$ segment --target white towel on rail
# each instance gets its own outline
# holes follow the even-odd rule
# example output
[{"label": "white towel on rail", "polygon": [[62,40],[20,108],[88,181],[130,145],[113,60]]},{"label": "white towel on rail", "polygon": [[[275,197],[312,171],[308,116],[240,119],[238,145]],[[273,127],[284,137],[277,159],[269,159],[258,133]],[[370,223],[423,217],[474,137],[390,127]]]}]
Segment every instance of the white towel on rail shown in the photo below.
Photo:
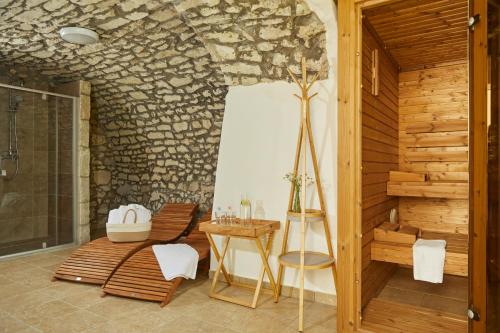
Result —
[{"label": "white towel on rail", "polygon": [[188,279],[195,279],[197,270],[199,255],[195,249],[186,244],[168,244],[164,245],[153,245],[153,251],[159,264],[165,279],[169,281],[177,277],[182,277]]},{"label": "white towel on rail", "polygon": [[418,239],[413,246],[413,269],[414,279],[434,283],[443,283],[444,266],[446,251],[445,249],[446,245],[446,240],[432,240]]}]

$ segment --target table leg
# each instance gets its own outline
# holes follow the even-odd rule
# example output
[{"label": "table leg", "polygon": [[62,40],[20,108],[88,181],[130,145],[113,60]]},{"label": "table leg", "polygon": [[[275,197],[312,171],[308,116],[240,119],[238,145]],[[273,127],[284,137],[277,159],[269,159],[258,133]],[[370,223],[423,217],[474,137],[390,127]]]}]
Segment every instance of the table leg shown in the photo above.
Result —
[{"label": "table leg", "polygon": [[[213,239],[211,235],[212,234],[206,233],[208,239],[213,252],[216,259],[219,263],[220,257],[220,255]],[[230,276],[225,268],[224,264],[222,264],[222,268],[221,268],[226,281],[229,284],[227,285],[231,285],[232,284],[232,280]]]},{"label": "table leg", "polygon": [[[261,243],[260,239],[258,238],[255,239],[256,244],[263,263],[264,268],[269,278],[271,287],[273,291],[274,301],[277,302],[277,289],[274,280],[273,275],[268,262],[268,258],[270,251],[271,246],[273,237],[273,234],[270,234],[270,241],[269,239],[265,252],[264,250]],[[263,280],[263,275],[262,278]]]},{"label": "table leg", "polygon": [[222,252],[218,262],[217,268],[214,275],[211,287],[210,294],[211,295],[215,294],[215,290],[218,278],[220,272],[224,266],[223,263],[225,255],[226,255],[230,239],[230,237],[226,236],[224,240]]},{"label": "table leg", "polygon": [[[262,288],[262,285],[265,272],[265,268],[264,264],[263,264],[260,271],[258,281],[257,279],[257,284],[253,299],[252,306],[254,308],[256,307],[259,295]],[[273,240],[274,232],[271,232],[271,233],[267,235],[267,243],[265,252],[266,260],[269,256],[272,245]],[[273,290],[273,297],[275,293],[275,290]]]}]

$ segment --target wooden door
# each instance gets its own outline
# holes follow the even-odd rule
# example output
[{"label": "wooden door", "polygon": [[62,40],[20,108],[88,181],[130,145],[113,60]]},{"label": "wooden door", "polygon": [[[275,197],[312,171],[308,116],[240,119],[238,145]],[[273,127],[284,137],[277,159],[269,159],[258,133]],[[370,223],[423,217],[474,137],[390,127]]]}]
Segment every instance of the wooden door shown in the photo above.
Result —
[{"label": "wooden door", "polygon": [[469,303],[470,332],[477,333],[493,333],[500,332],[500,326],[498,322],[498,300],[500,296],[498,292],[499,275],[498,266],[498,228],[498,123],[499,101],[498,81],[499,77],[498,60],[500,53],[498,32],[499,28],[500,5],[499,1],[471,0],[470,5],[470,15],[475,19],[469,22],[471,26],[470,43],[471,56],[470,69],[470,104],[470,177],[471,181],[470,206],[470,272]]}]

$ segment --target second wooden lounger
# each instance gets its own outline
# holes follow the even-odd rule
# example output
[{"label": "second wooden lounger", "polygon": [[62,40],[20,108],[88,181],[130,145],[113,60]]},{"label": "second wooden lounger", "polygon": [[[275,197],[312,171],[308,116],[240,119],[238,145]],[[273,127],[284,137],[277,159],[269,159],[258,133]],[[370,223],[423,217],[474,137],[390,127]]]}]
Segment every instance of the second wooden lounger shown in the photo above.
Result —
[{"label": "second wooden lounger", "polygon": [[[182,283],[183,278],[176,278],[170,281],[165,280],[151,246],[147,246],[134,254],[120,265],[110,277],[103,287],[103,294],[107,294],[144,300],[160,302],[162,307],[169,303],[178,286]],[[182,238],[176,243],[183,243],[191,246],[198,251],[199,257],[199,268],[209,268],[210,250],[209,242],[204,232],[198,231],[198,225],[200,222],[209,221],[211,217],[211,213],[209,210],[192,228],[192,230],[187,237]]]},{"label": "second wooden lounger", "polygon": [[187,232],[197,210],[197,204],[179,204],[167,203],[152,217],[152,229],[148,240],[143,242],[115,243],[111,242],[107,237],[103,237],[90,242],[80,247],[67,258],[55,272],[53,279],[65,280],[69,281],[102,285],[119,264],[136,252],[149,245],[158,243],[175,241]]}]

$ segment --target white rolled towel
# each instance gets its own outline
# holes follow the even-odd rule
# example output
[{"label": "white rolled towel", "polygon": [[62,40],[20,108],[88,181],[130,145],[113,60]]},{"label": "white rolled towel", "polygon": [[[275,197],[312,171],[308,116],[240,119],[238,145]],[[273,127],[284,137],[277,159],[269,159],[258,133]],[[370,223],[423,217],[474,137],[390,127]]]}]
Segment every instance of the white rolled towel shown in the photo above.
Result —
[{"label": "white rolled towel", "polygon": [[137,214],[137,223],[146,223],[150,222],[152,216],[150,210],[141,205],[137,204],[129,204],[127,207],[134,210]]},{"label": "white rolled towel", "polygon": [[127,211],[132,210],[137,214],[137,218],[136,223],[146,223],[150,222],[151,218],[151,213],[148,209],[141,205],[135,204],[130,204],[128,205],[123,205],[119,206],[119,208],[111,210],[108,215],[108,219],[107,223],[112,224],[122,224],[123,220],[126,214],[125,224],[130,224],[134,223],[135,218],[135,214]]},{"label": "white rolled towel", "polygon": [[[112,224],[121,224],[123,220],[123,218],[127,210],[127,206],[123,205],[122,205],[117,208],[110,211],[108,215],[108,219],[107,223]],[[133,223],[133,219],[134,217],[132,213],[129,213],[125,222],[126,223]]]}]

